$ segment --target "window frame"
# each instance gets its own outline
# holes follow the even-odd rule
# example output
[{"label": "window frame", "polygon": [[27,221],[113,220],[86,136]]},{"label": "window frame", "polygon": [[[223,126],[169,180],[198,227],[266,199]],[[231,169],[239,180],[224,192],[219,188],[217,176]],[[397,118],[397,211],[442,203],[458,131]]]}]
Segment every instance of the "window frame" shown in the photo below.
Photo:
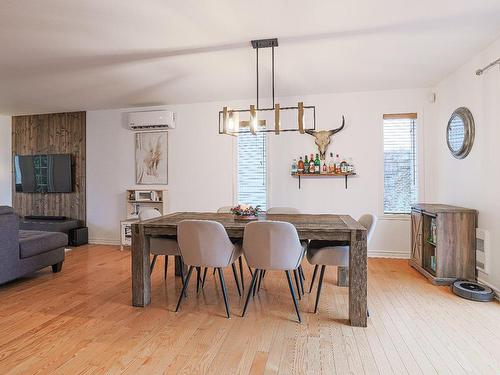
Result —
[{"label": "window frame", "polygon": [[[238,196],[239,194],[238,187],[238,139],[239,135],[238,135],[233,138],[232,146],[233,148],[233,179],[232,183],[233,187],[233,195],[232,199],[233,205],[238,205]],[[266,150],[265,154],[266,162],[266,172],[265,176],[266,190],[266,209],[270,207],[269,205],[270,199],[270,158],[269,160],[271,142],[270,141],[270,133],[260,133],[263,134],[266,140]]]},{"label": "window frame", "polygon": [[404,108],[402,109],[392,109],[384,111],[380,113],[379,131],[381,141],[380,146],[381,180],[379,185],[380,191],[378,208],[379,206],[379,219],[386,220],[410,221],[411,213],[395,213],[393,214],[384,212],[384,205],[385,189],[384,182],[385,178],[384,173],[384,115],[392,115],[414,113],[417,115],[416,122],[416,151],[417,155],[416,159],[418,168],[417,185],[417,194],[419,202],[425,202],[425,151],[424,147],[425,127],[424,128],[425,120],[423,110],[415,110],[415,108]]}]

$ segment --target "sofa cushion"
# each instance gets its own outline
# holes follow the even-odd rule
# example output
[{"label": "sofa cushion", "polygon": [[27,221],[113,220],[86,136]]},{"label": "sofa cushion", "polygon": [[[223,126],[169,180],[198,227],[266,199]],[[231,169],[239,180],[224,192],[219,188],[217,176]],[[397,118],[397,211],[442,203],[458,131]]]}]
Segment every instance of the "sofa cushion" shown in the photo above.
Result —
[{"label": "sofa cushion", "polygon": [[59,248],[67,246],[68,242],[68,238],[66,234],[58,232],[49,232],[26,230],[19,230],[19,240],[20,258],[26,258],[38,255]]},{"label": "sofa cushion", "polygon": [[78,228],[80,226],[78,220],[70,220],[72,219],[64,220],[44,220],[26,219],[24,218],[20,220],[20,224],[19,228],[22,230],[33,230],[37,231],[58,232],[68,233],[72,229]]}]

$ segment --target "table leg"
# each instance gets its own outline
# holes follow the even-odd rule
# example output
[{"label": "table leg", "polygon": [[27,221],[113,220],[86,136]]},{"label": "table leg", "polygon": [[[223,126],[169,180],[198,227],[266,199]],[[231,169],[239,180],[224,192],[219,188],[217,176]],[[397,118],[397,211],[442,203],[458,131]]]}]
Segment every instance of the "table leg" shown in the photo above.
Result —
[{"label": "table leg", "polygon": [[140,224],[132,224],[132,245],[131,249],[132,253],[132,302],[133,306],[142,307],[147,306],[151,301],[151,293],[150,264],[150,257],[149,238],[146,237],[144,233],[144,227]]},{"label": "table leg", "polygon": [[337,286],[342,287],[348,287],[349,285],[349,267],[339,266],[337,268]]},{"label": "table leg", "polygon": [[353,230],[351,233],[351,239],[349,255],[349,318],[352,326],[367,327],[367,247],[366,230]]}]

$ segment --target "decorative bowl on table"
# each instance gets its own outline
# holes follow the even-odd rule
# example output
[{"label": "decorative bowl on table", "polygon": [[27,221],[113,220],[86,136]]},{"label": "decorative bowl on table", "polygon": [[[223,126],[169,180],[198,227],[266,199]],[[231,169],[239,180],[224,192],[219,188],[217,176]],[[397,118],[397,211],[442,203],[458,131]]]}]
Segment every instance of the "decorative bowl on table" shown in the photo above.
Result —
[{"label": "decorative bowl on table", "polygon": [[256,220],[258,219],[258,213],[261,211],[259,206],[253,207],[249,205],[240,204],[230,209],[232,214],[233,214],[234,218],[234,220],[243,220],[247,221]]}]

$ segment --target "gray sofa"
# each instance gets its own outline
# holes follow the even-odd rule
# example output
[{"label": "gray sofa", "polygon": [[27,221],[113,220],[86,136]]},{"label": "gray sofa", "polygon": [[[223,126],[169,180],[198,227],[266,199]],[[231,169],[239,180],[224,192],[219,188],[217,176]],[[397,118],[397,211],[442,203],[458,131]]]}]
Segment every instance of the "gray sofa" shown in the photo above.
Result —
[{"label": "gray sofa", "polygon": [[52,266],[52,271],[57,272],[61,271],[65,254],[64,250],[68,243],[68,238],[66,234],[57,232],[49,232],[26,230],[19,230],[19,219],[10,206],[0,206],[0,284],[13,280],[48,266]]}]

